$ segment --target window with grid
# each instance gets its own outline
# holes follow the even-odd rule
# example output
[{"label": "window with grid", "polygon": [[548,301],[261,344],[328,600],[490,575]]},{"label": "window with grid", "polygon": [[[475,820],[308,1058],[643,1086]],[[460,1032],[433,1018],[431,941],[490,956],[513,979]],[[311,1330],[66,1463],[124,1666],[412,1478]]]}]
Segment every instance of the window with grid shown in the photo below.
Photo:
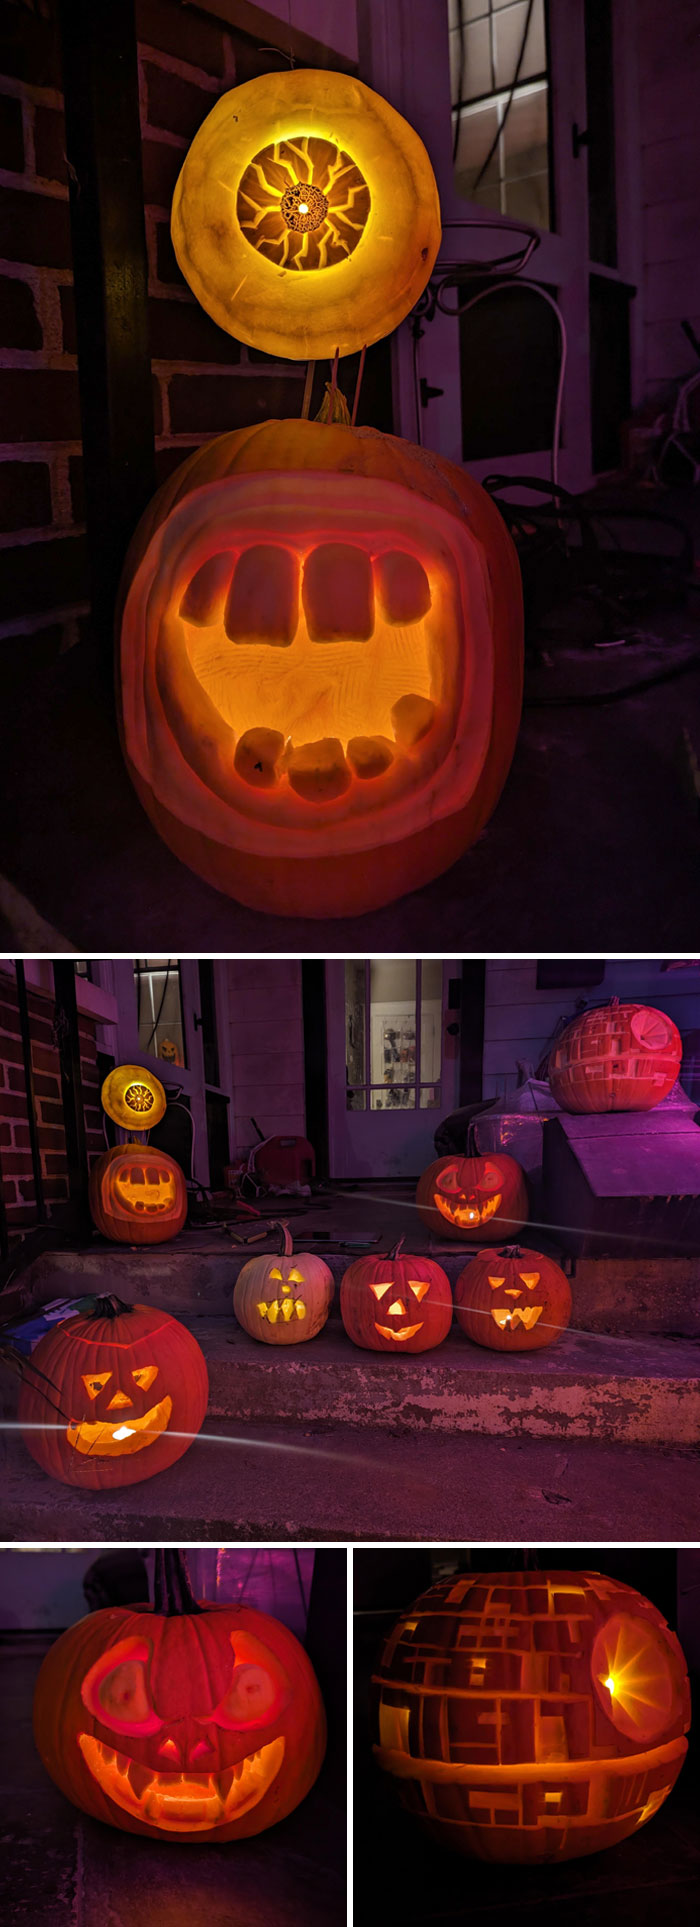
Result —
[{"label": "window with grid", "polygon": [[497,213],[547,230],[551,224],[549,137],[549,88],[545,0],[448,0],[452,115],[455,182],[459,195]]},{"label": "window with grid", "polygon": [[162,1060],[164,1068],[173,1069],[186,1063],[179,961],[172,959],[134,959],[134,972],[137,1001],[139,1043],[142,1050]]}]

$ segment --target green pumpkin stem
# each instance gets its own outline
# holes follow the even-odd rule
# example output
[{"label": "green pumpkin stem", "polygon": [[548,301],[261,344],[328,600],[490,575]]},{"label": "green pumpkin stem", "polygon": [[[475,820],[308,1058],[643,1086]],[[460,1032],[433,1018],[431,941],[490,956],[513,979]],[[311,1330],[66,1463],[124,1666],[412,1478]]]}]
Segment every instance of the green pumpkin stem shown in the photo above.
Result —
[{"label": "green pumpkin stem", "polygon": [[195,1599],[190,1584],[184,1552],[170,1548],[157,1548],[155,1554],[154,1591],[154,1610],[158,1615],[168,1617],[198,1615],[204,1610]]},{"label": "green pumpkin stem", "polygon": [[337,386],[333,387],[332,382],[326,381],[324,396],[319,410],[315,419],[320,422],[333,423],[350,426],[351,421],[350,411],[345,397]]},{"label": "green pumpkin stem", "polygon": [[283,1221],[274,1221],[276,1228],[282,1233],[282,1241],[280,1245],[280,1255],[289,1256],[293,1254],[293,1242],[289,1227],[288,1221]]}]

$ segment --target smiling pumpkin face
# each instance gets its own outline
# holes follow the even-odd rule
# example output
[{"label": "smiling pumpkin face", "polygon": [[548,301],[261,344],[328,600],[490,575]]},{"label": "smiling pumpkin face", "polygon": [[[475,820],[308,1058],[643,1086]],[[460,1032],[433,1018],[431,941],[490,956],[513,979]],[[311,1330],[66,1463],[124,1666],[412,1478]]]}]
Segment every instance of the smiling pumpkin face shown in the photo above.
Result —
[{"label": "smiling pumpkin face", "polygon": [[156,826],[176,853],[219,888],[256,908],[323,917],[359,911],[390,900],[448,867],[483,825],[505,780],[520,716],[521,622],[517,563],[500,516],[470,478],[434,456],[372,430],[296,419],[238,431],[199,450],[161,490],[138,529],[125,569],[121,646],[122,734],[129,771]]},{"label": "smiling pumpkin face", "polygon": [[527,1219],[529,1207],[525,1178],[521,1168],[514,1159],[500,1153],[491,1157],[460,1158],[455,1156],[442,1158],[429,1166],[420,1178],[416,1195],[421,1217],[439,1237],[468,1241],[483,1238],[485,1226],[507,1233],[517,1233]]},{"label": "smiling pumpkin face", "polygon": [[105,1237],[118,1242],[148,1244],[164,1242],[177,1235],[184,1225],[187,1213],[187,1194],[183,1170],[168,1154],[132,1142],[113,1147],[100,1157],[91,1168],[89,1184],[89,1202],[95,1226]]},{"label": "smiling pumpkin face", "polygon": [[542,1348],[555,1341],[571,1322],[572,1298],[569,1283],[564,1273],[554,1260],[542,1253],[516,1246],[479,1251],[460,1274],[455,1287],[456,1320],[468,1337],[489,1349],[518,1351]]},{"label": "smiling pumpkin face", "polygon": [[83,1810],[125,1831],[187,1841],[230,1840],[258,1833],[292,1811],[316,1779],[325,1751],[325,1718],[316,1678],[301,1645],[283,1625],[251,1609],[221,1606],[170,1618],[144,1610],[109,1609],[92,1615],[64,1634],[50,1651],[39,1674],[34,1707],[35,1737],[45,1766],[62,1790]]},{"label": "smiling pumpkin face", "polygon": [[439,1345],[449,1333],[452,1319],[452,1298],[448,1278],[440,1266],[425,1257],[403,1254],[402,1242],[384,1258],[360,1258],[348,1268],[341,1283],[340,1308],[345,1329],[353,1341],[362,1348],[392,1352],[396,1354],[421,1352]]}]

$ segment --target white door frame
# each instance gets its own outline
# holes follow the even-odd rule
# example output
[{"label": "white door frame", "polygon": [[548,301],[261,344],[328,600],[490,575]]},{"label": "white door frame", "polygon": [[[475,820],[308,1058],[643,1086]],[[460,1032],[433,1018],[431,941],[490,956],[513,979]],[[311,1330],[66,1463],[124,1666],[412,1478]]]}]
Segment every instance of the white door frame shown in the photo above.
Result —
[{"label": "white door frame", "polygon": [[[345,1082],[345,960],[334,959],[325,961],[329,1169],[332,1181],[366,1180],[418,1175],[431,1159],[433,1133],[439,1119],[458,1106],[460,1062],[458,1009],[449,1009],[449,980],[461,978],[461,960],[442,960],[442,995],[440,1093],[439,1108],[392,1109],[353,1111],[347,1109]],[[447,1027],[455,1025],[454,1035]]]}]

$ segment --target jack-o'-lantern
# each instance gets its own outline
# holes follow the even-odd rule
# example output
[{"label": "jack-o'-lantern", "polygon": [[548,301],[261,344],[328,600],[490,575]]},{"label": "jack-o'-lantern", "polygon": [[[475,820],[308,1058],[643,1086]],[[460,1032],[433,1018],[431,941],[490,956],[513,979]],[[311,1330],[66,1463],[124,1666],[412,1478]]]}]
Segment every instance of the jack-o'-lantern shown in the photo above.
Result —
[{"label": "jack-o'-lantern", "polygon": [[181,1067],[183,1062],[182,1052],[178,1044],[172,1038],[163,1038],[160,1044],[158,1054],[161,1062],[171,1065]]},{"label": "jack-o'-lantern", "polygon": [[572,1303],[570,1284],[560,1266],[546,1254],[509,1244],[505,1248],[480,1250],[459,1274],[455,1287],[455,1306],[457,1321],[468,1337],[487,1348],[510,1352],[541,1348],[555,1341],[570,1322]]},{"label": "jack-o'-lantern", "polygon": [[564,1111],[575,1113],[596,1113],[650,1110],[669,1094],[678,1076],[682,1059],[681,1036],[674,1022],[663,1012],[634,1003],[621,1003],[615,998],[610,1004],[583,1013],[567,1026],[550,1053],[548,1075],[553,1096]]},{"label": "jack-o'-lantern", "polygon": [[323,1764],[326,1734],[324,1709],[313,1668],[297,1638],[280,1621],[246,1606],[196,1604],[176,1553],[157,1552],[157,1582],[164,1567],[165,1583],[156,1585],[155,1604],[97,1610],[61,1635],[49,1651],[39,1672],[34,1701],[34,1735],[44,1766],[64,1794],[83,1811],[122,1830],[168,1841],[214,1844],[258,1834],[289,1814],[309,1792]]},{"label": "jack-o'-lantern", "polygon": [[467,473],[399,439],[334,422],[288,420],[235,431],[198,449],[162,487],[137,529],[124,571],[120,677],[122,741],[129,773],[156,828],[177,855],[215,886],[249,905],[282,914],[324,917],[358,913],[396,898],[450,867],[485,825],[507,776],[519,722],[522,674],[521,594],[516,554],[497,509]]},{"label": "jack-o'-lantern", "polygon": [[43,1336],[24,1365],[18,1415],[27,1449],[43,1470],[67,1484],[98,1489],[136,1484],[171,1466],[185,1453],[203,1424],[208,1402],[208,1374],[202,1350],[188,1329],[168,1313],[148,1306],[123,1304],[117,1297],[97,1298],[93,1312],[60,1322]]},{"label": "jack-o'-lantern", "polygon": [[358,79],[337,72],[294,69],[253,78],[221,97],[197,132],[176,185],[172,208],[172,239],[178,262],[198,301],[220,327],[244,342],[283,358],[317,358],[348,354],[388,334],[408,314],[427,284],[441,239],[439,200],[431,164],[421,139],[395,109]]},{"label": "jack-o'-lantern", "polygon": [[499,1152],[488,1156],[466,1157],[451,1155],[433,1162],[420,1176],[416,1196],[421,1218],[439,1237],[464,1241],[482,1240],[485,1228],[510,1237],[521,1230],[529,1215],[529,1203],[525,1176],[520,1165],[508,1155]]},{"label": "jack-o'-lantern", "polygon": [[419,1599],[391,1633],[373,1679],[373,1721],[377,1762],[393,1777],[402,1802],[437,1842],[488,1860],[519,1862],[559,1861],[611,1847],[646,1823],[659,1809],[676,1780],[686,1754],[691,1705],[686,1667],[679,1643],[656,1608],[632,1587],[591,1572],[462,1574],[442,1580]]},{"label": "jack-o'-lantern", "polygon": [[173,1158],[159,1150],[153,1150],[134,1141],[110,1148],[91,1167],[89,1182],[89,1205],[96,1228],[106,1237],[114,1241],[136,1244],[154,1244],[170,1240],[183,1228],[187,1214],[187,1193],[183,1171]]},{"label": "jack-o'-lantern", "polygon": [[166,1109],[166,1096],[162,1082],[149,1070],[137,1065],[119,1065],[110,1072],[102,1084],[101,1099],[103,1109],[115,1124],[132,1132],[147,1132],[161,1121]]},{"label": "jack-o'-lantern", "polygon": [[307,1252],[295,1253],[288,1226],[284,1224],[279,1227],[282,1233],[281,1252],[275,1255],[256,1255],[243,1266],[235,1284],[233,1298],[234,1311],[239,1323],[250,1336],[269,1344],[296,1344],[315,1337],[326,1323],[334,1289],[333,1275],[328,1265],[319,1256]]},{"label": "jack-o'-lantern", "polygon": [[356,1345],[366,1349],[392,1352],[396,1355],[421,1352],[437,1347],[449,1334],[452,1318],[452,1299],[449,1281],[441,1267],[427,1257],[405,1254],[402,1239],[384,1256],[364,1256],[350,1264],[341,1281],[340,1308],[345,1330]]}]

